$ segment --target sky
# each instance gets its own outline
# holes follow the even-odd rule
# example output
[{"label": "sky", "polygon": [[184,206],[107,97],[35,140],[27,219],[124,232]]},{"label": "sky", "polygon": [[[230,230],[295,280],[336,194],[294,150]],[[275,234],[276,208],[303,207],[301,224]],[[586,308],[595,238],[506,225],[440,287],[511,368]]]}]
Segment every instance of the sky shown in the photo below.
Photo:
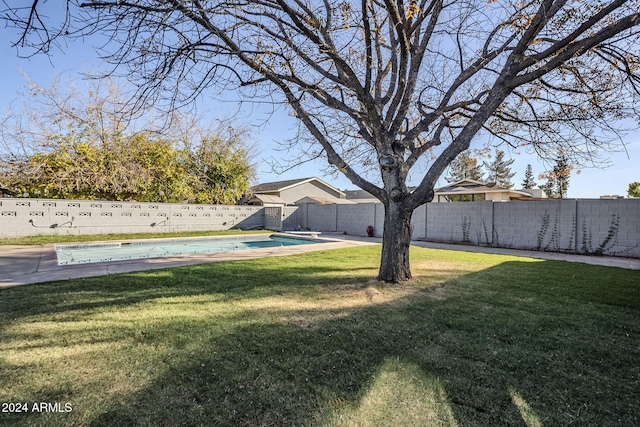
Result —
[{"label": "sky", "polygon": [[[327,165],[325,159],[301,165],[279,174],[271,169],[272,160],[295,156],[295,152],[291,153],[282,152],[279,143],[283,143],[295,136],[296,119],[288,115],[284,108],[274,111],[247,101],[239,105],[234,94],[230,93],[227,102],[205,96],[199,100],[198,111],[207,111],[208,116],[220,118],[233,114],[235,120],[252,127],[255,145],[259,151],[256,159],[257,169],[256,183],[311,177],[315,176],[341,190],[358,188],[343,176],[324,176],[323,171]],[[90,43],[77,42],[65,48],[64,52],[54,51],[50,57],[40,56],[27,59],[19,58],[15,48],[11,47],[11,33],[0,27],[0,115],[13,103],[21,103],[20,90],[26,83],[22,75],[24,73],[41,86],[49,88],[55,76],[62,76],[66,79],[78,81],[83,80],[82,73],[89,73],[99,68],[100,63]],[[586,168],[572,172],[568,193],[568,198],[597,198],[603,195],[626,195],[629,182],[640,181],[640,131],[633,131],[624,136],[626,151],[615,153],[603,153],[612,165],[606,168]],[[520,187],[527,164],[531,164],[535,177],[554,166],[542,162],[534,155],[506,154],[515,160],[510,169],[517,174],[512,179],[516,189]],[[421,177],[415,173],[409,185],[417,185]],[[472,142],[472,148],[482,146],[483,140]],[[437,185],[447,185],[442,178]],[[541,185],[543,180],[536,180]]]}]

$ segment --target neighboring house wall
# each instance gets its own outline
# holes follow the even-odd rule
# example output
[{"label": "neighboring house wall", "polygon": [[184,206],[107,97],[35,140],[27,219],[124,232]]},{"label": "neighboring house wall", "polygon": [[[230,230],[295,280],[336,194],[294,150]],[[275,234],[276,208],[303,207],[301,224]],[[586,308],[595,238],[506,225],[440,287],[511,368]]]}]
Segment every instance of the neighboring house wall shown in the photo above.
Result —
[{"label": "neighboring house wall", "polygon": [[280,192],[279,195],[287,204],[293,204],[297,201],[307,196],[312,197],[318,197],[327,198],[331,197],[338,198],[340,197],[340,193],[332,190],[324,186],[317,182],[312,181],[291,187]]},{"label": "neighboring house wall", "polygon": [[485,193],[485,200],[488,201],[510,201],[510,194],[507,192],[496,192],[494,193]]},{"label": "neighboring house wall", "polygon": [[471,201],[471,196],[475,196],[475,201],[492,201],[499,202],[510,201],[514,198],[522,198],[526,196],[518,193],[514,193],[506,191],[494,191],[492,192],[468,193],[461,192],[453,194],[445,193],[436,193],[434,196],[433,203],[444,203],[450,202],[444,198],[448,197],[465,196],[469,199],[464,201],[466,202]]},{"label": "neighboring house wall", "polygon": [[435,189],[434,202],[452,202],[509,201],[514,199],[531,198],[533,192],[522,190],[516,190],[489,183],[466,179]]},{"label": "neighboring house wall", "polygon": [[13,237],[56,234],[94,234],[220,230],[235,228],[244,229],[263,227],[265,222],[263,207],[155,203],[88,201],[47,199],[1,198],[0,203],[0,237]]}]

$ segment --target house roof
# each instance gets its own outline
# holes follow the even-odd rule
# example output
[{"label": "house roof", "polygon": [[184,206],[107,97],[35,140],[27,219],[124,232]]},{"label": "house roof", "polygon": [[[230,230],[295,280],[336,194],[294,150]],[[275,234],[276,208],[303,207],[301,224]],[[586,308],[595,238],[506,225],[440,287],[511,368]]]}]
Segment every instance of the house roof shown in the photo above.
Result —
[{"label": "house roof", "polygon": [[505,187],[499,186],[492,183],[486,183],[468,179],[458,181],[447,186],[436,189],[434,191],[439,194],[462,194],[460,193],[469,194],[485,193],[496,192],[508,192],[518,194],[527,197],[531,197],[531,194],[523,191],[510,189]]},{"label": "house roof", "polygon": [[375,197],[371,194],[364,190],[359,189],[355,190],[345,190],[346,198],[349,199],[374,199]]},{"label": "house roof", "polygon": [[286,202],[278,196],[273,195],[261,194],[254,194],[252,198],[256,198],[260,200],[260,201],[264,203],[275,204],[279,204],[286,205]]},{"label": "house roof", "polygon": [[309,182],[315,181],[344,196],[344,193],[336,188],[319,179],[315,177],[311,177],[309,178],[305,178],[272,182],[259,184],[250,188],[254,194],[261,193],[274,192],[278,192]]},{"label": "house roof", "polygon": [[295,204],[313,203],[322,204],[357,204],[352,200],[338,198],[307,196],[295,202]]}]

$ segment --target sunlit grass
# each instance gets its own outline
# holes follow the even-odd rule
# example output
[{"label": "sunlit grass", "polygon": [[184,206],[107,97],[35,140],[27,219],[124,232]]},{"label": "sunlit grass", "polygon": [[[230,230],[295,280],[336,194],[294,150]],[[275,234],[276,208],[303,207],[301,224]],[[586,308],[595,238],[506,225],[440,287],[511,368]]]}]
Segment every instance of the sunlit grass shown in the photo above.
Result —
[{"label": "sunlit grass", "polygon": [[195,237],[203,236],[212,236],[242,234],[250,234],[273,233],[271,230],[240,230],[233,229],[229,230],[207,231],[172,232],[162,233],[141,233],[115,234],[61,235],[41,235],[10,238],[0,238],[0,245],[38,245],[55,243],[76,242],[88,242],[118,240],[150,239],[155,238]]},{"label": "sunlit grass", "polygon": [[505,256],[412,248],[413,280],[398,286],[374,281],[380,255],[378,247],[361,247],[293,256],[210,264],[19,287],[0,291],[0,402],[71,402],[72,413],[0,414],[0,425],[275,425],[377,426],[382,425],[636,425],[640,423],[640,273],[636,271]]},{"label": "sunlit grass", "polygon": [[333,409],[332,419],[325,425],[370,427],[387,426],[457,426],[458,424],[444,388],[438,379],[426,375],[423,369],[414,364],[402,362],[397,358],[384,361],[379,370],[373,377],[365,395],[355,403],[339,399],[329,402]]}]

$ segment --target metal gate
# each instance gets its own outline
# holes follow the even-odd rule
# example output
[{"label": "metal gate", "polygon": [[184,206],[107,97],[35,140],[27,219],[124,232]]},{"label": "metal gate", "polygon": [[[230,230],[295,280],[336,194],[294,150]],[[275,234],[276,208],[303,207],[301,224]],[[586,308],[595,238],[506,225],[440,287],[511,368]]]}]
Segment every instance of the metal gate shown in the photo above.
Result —
[{"label": "metal gate", "polygon": [[299,229],[298,216],[297,212],[299,208],[296,206],[284,206],[280,207],[264,207],[265,217],[265,228],[280,231],[291,231]]}]

